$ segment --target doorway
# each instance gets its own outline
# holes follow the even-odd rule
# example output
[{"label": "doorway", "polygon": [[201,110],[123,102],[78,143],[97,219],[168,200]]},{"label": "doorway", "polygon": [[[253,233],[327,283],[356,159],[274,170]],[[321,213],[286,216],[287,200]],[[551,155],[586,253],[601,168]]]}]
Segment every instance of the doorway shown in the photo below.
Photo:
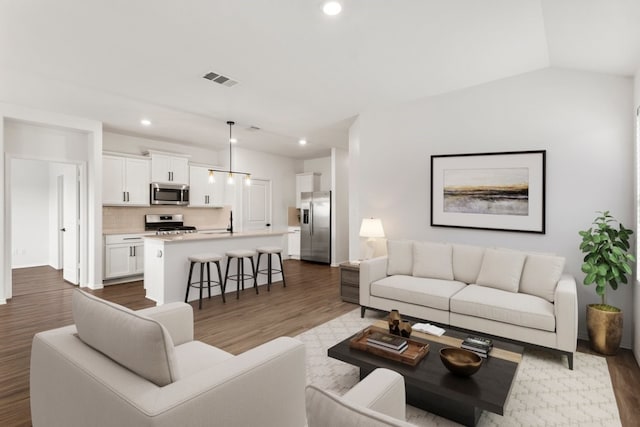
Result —
[{"label": "doorway", "polygon": [[77,164],[28,159],[12,158],[10,162],[11,224],[11,269],[48,266],[61,271],[64,280],[75,285],[79,285],[80,271],[79,264],[80,244],[80,215],[79,168]]}]

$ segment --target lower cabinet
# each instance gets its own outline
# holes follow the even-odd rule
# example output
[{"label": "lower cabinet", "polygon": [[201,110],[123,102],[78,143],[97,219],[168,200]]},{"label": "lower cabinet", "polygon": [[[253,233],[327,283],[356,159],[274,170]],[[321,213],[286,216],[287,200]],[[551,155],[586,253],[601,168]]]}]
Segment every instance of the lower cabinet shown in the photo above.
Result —
[{"label": "lower cabinet", "polygon": [[143,237],[138,235],[110,235],[105,237],[105,249],[104,280],[130,276],[141,275],[144,271],[144,246]]},{"label": "lower cabinet", "polygon": [[289,227],[288,230],[289,231],[288,238],[288,252],[289,258],[294,259],[300,259],[300,227]]}]

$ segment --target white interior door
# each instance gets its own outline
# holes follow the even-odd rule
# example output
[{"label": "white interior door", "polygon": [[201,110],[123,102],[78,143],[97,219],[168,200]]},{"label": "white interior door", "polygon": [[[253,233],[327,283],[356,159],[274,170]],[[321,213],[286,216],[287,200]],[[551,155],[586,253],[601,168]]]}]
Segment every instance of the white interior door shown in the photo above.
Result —
[{"label": "white interior door", "polygon": [[77,165],[66,169],[64,174],[63,183],[63,250],[63,276],[64,280],[77,285],[79,282],[79,220],[80,213],[79,206],[79,193],[78,170]]},{"label": "white interior door", "polygon": [[244,229],[248,230],[263,229],[271,226],[271,180],[251,179],[251,186],[245,187],[244,208],[243,206],[244,216]]}]

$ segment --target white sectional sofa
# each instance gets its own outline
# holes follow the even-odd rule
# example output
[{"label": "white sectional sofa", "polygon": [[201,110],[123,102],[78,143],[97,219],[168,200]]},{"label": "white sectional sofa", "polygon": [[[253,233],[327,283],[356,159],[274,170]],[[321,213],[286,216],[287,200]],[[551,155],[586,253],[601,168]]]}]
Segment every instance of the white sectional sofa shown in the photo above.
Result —
[{"label": "white sectional sofa", "polygon": [[367,308],[387,311],[398,309],[403,315],[464,329],[556,350],[567,355],[569,368],[573,370],[573,356],[577,342],[577,295],[575,279],[567,274],[563,274],[564,258],[550,254],[524,252],[501,248],[488,248],[467,245],[403,240],[388,240],[388,255],[364,261],[360,263],[360,303],[362,317]]}]

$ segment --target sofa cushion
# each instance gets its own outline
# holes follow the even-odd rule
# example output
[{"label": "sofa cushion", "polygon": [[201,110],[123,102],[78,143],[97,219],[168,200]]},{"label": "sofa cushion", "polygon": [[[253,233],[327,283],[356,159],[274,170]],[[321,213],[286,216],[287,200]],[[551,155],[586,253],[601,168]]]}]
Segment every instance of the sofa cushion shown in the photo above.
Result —
[{"label": "sofa cushion", "polygon": [[79,338],[89,346],[102,353],[121,365],[159,386],[165,386],[175,381],[179,378],[177,365],[174,353],[174,346],[170,335],[164,327],[156,321],[119,305],[104,300],[77,289],[73,291],[72,302],[72,312]]},{"label": "sofa cushion", "polygon": [[520,283],[519,291],[528,294],[538,296],[552,302],[554,301],[555,292],[556,286],[563,272],[565,261],[565,257],[542,255],[535,255],[529,254],[526,258]]},{"label": "sofa cushion", "polygon": [[477,246],[454,244],[452,257],[453,265],[453,274],[455,280],[471,284],[476,282],[483,260],[485,249],[486,248]]},{"label": "sofa cushion", "polygon": [[317,427],[334,426],[338,427],[347,426],[387,427],[392,426],[411,426],[411,424],[365,407],[351,403],[331,392],[320,389],[312,385],[306,386],[306,397],[307,419],[309,427]]},{"label": "sofa cushion", "polygon": [[388,261],[387,266],[387,275],[411,275],[413,268],[413,241],[407,240],[388,240],[387,243]]},{"label": "sofa cushion", "polygon": [[542,298],[535,296],[521,293],[517,293],[474,285],[469,285],[452,297],[450,302],[451,312],[466,315],[547,331],[555,331],[554,305]]},{"label": "sofa cushion", "polygon": [[453,280],[452,252],[452,248],[450,244],[435,243],[429,242],[415,242],[413,246],[413,267],[412,276],[448,280]]},{"label": "sofa cushion", "polygon": [[475,284],[494,288],[512,292],[518,292],[520,279],[522,272],[526,254],[520,252],[508,250],[486,249],[478,276]]},{"label": "sofa cushion", "polygon": [[449,301],[452,295],[464,288],[466,284],[456,281],[414,277],[415,276],[393,275],[371,283],[371,295],[377,297],[410,303],[447,311],[449,311]]},{"label": "sofa cushion", "polygon": [[181,378],[186,378],[194,374],[198,374],[207,369],[217,364],[222,363],[234,357],[232,354],[212,346],[199,341],[191,341],[175,347],[174,352]]}]

